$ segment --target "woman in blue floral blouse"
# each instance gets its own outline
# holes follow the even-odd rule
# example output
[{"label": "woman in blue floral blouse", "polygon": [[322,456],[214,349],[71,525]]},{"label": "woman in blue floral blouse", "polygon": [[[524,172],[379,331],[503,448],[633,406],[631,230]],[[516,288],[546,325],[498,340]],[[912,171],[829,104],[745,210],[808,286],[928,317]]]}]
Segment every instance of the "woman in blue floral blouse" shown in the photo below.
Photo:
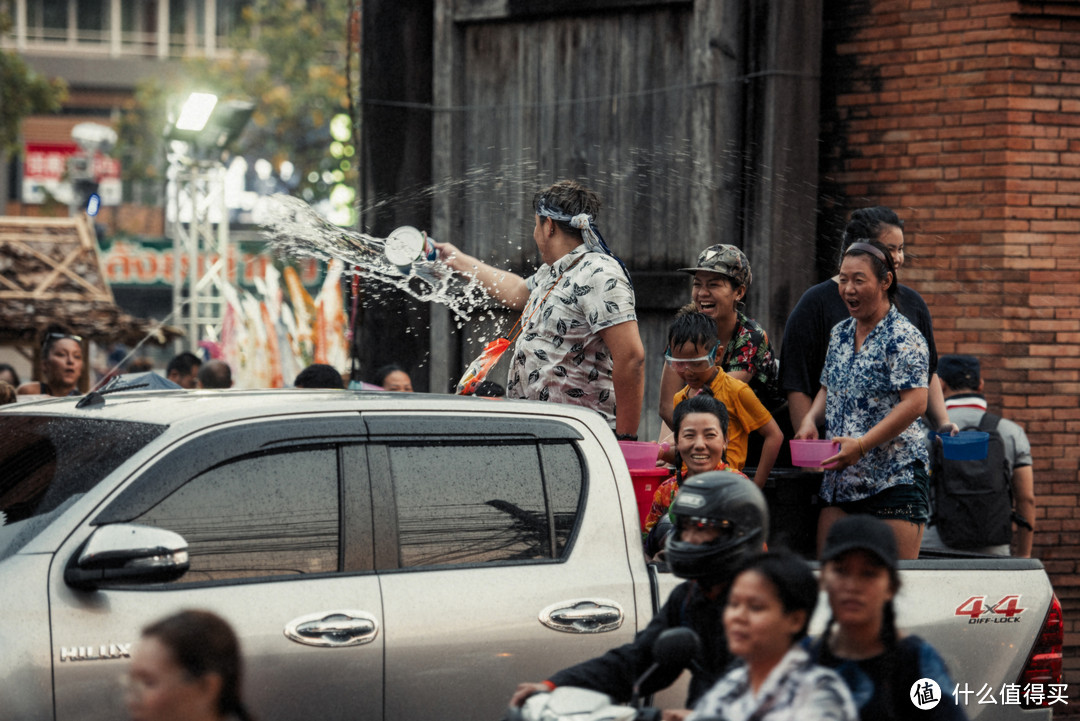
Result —
[{"label": "woman in blue floral blouse", "polygon": [[847,514],[863,513],[879,517],[892,527],[903,559],[916,558],[928,512],[928,460],[918,420],[926,410],[928,390],[928,349],[922,334],[898,312],[893,302],[897,286],[895,267],[888,249],[876,241],[853,243],[843,255],[839,277],[839,291],[852,317],[833,327],[818,394],[795,436],[800,439],[817,439],[817,424],[824,422],[827,437],[839,443],[839,452],[822,463],[826,470],[819,494],[826,505],[819,516],[818,543],[819,552],[831,524]]}]

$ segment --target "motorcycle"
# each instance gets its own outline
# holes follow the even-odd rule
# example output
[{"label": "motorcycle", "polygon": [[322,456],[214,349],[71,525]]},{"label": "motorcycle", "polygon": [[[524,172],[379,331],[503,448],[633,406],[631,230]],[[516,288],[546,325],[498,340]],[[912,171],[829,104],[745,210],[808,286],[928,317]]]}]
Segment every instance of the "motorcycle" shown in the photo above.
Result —
[{"label": "motorcycle", "polygon": [[677,628],[664,631],[657,638],[652,648],[654,662],[635,683],[629,705],[615,704],[607,694],[588,689],[568,686],[556,688],[550,692],[533,694],[519,707],[510,707],[504,721],[660,721],[661,709],[640,705],[640,689],[643,683],[659,670],[671,671],[684,669],[693,664],[700,650],[700,640],[695,632],[687,628]]}]

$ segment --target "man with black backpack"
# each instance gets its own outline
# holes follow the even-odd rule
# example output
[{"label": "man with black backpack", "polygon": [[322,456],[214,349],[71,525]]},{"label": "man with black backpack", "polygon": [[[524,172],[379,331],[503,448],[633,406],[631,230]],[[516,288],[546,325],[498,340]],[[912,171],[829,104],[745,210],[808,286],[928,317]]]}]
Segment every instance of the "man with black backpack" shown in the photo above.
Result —
[{"label": "man with black backpack", "polygon": [[1010,555],[1010,543],[1015,539],[1016,557],[1031,557],[1036,502],[1030,444],[1022,428],[1015,423],[988,412],[978,358],[968,355],[946,355],[939,358],[938,371],[950,420],[962,430],[977,430],[989,433],[987,457],[976,460],[952,460],[944,458],[941,441],[931,442],[931,497],[932,517],[922,539],[922,548],[958,550],[994,555]]}]

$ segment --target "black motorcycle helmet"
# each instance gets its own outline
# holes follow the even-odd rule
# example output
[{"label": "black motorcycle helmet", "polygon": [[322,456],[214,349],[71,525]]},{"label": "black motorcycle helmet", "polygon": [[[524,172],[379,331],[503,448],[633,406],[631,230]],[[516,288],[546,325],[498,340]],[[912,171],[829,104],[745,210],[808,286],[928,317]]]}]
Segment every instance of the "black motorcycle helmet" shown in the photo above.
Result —
[{"label": "black motorcycle helmet", "polygon": [[[676,531],[668,537],[665,557],[675,575],[682,578],[698,580],[704,585],[726,584],[734,571],[744,559],[761,550],[768,534],[768,511],[764,496],[755,484],[744,476],[728,471],[712,471],[690,477],[683,482],[670,510],[675,519]],[[720,529],[720,537],[705,544],[696,544],[682,541],[679,532],[683,525],[697,519],[711,522]]]}]

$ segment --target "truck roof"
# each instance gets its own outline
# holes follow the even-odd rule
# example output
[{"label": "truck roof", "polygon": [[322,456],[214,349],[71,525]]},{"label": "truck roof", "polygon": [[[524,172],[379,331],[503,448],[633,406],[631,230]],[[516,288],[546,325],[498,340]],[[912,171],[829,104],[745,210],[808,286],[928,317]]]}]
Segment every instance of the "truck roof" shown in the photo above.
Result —
[{"label": "truck roof", "polygon": [[186,430],[250,418],[289,414],[361,411],[460,411],[464,413],[525,413],[558,417],[575,417],[587,423],[604,423],[599,415],[590,410],[570,405],[498,398],[468,397],[445,394],[411,393],[359,390],[279,389],[231,390],[186,390],[122,391],[100,395],[101,403],[78,406],[87,396],[54,399],[10,404],[0,409],[2,415],[56,415],[158,424]]}]

